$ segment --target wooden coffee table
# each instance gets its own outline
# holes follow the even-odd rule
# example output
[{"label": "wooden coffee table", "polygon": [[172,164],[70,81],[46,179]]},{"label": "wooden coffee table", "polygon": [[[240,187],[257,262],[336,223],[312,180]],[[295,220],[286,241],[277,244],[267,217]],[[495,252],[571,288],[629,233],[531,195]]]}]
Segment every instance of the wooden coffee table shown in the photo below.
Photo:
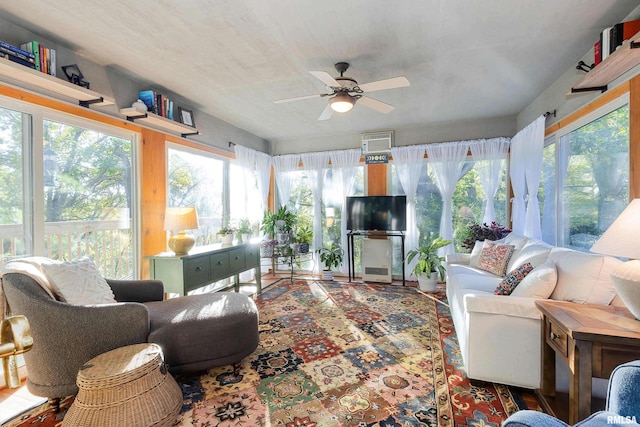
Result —
[{"label": "wooden coffee table", "polygon": [[570,372],[569,397],[569,424],[574,424],[590,415],[592,391],[591,381],[593,377],[608,379],[613,369],[620,364],[633,360],[640,359],[640,322],[624,307],[579,304],[561,301],[541,300],[535,303],[543,315],[542,350],[542,382],[540,391],[543,396],[555,396],[555,356],[559,355],[568,363]]}]

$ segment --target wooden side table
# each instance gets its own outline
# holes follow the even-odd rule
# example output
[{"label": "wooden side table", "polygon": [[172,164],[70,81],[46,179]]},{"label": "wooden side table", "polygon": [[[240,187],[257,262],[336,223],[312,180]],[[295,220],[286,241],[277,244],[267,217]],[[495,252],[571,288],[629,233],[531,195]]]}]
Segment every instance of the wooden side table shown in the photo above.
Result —
[{"label": "wooden side table", "polygon": [[574,424],[590,415],[592,391],[591,381],[593,377],[608,379],[613,369],[620,364],[640,358],[640,322],[624,307],[579,304],[561,301],[541,300],[535,303],[543,315],[542,342],[542,377],[541,392],[543,396],[555,396],[555,356],[559,355],[568,363],[570,372],[569,397],[569,424]]}]

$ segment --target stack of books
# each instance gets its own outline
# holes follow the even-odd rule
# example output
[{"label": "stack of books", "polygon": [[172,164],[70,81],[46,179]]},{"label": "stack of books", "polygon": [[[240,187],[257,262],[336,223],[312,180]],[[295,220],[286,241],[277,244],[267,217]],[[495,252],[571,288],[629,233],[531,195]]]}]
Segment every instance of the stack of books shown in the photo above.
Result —
[{"label": "stack of books", "polygon": [[37,41],[31,41],[20,45],[21,49],[33,55],[35,59],[35,69],[50,75],[56,76],[56,53],[55,49],[45,47]]},{"label": "stack of books", "polygon": [[144,102],[147,107],[147,111],[160,116],[173,120],[173,101],[169,100],[166,96],[153,90],[144,90],[139,92],[138,98]]},{"label": "stack of books", "polygon": [[597,65],[622,46],[624,42],[630,39],[640,31],[640,20],[634,20],[616,24],[616,25],[606,28],[600,33],[600,37],[594,46],[594,64]]},{"label": "stack of books", "polygon": [[36,62],[36,57],[32,53],[7,43],[0,40],[0,57],[11,61],[28,67],[33,69],[37,69]]}]

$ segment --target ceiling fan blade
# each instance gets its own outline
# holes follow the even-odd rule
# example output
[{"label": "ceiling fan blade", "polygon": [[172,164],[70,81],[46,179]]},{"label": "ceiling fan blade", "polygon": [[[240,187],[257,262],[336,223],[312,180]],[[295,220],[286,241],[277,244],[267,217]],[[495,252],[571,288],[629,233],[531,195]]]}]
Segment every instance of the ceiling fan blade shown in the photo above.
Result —
[{"label": "ceiling fan blade", "polygon": [[364,96],[360,97],[356,104],[364,106],[382,113],[388,113],[392,111],[395,107],[389,104]]},{"label": "ceiling fan blade", "polygon": [[393,78],[367,83],[359,85],[360,89],[361,89],[365,92],[369,92],[381,90],[398,88],[410,86],[410,83],[406,77],[397,77]]},{"label": "ceiling fan blade", "polygon": [[309,73],[321,81],[326,85],[330,87],[341,87],[340,83],[334,79],[331,75],[326,72],[322,71],[309,71]]},{"label": "ceiling fan blade", "polygon": [[322,95],[318,94],[313,94],[315,95],[309,95],[284,99],[276,100],[273,102],[277,104],[290,102],[319,97]]},{"label": "ceiling fan blade", "polygon": [[333,111],[329,103],[327,103],[327,105],[321,114],[318,118],[319,121],[327,120],[332,117]]}]

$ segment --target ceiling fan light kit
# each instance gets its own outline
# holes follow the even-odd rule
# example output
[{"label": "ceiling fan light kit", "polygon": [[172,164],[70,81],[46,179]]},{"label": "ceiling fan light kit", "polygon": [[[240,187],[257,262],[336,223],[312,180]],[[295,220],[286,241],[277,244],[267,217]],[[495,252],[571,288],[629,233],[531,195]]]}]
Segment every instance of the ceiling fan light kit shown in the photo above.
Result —
[{"label": "ceiling fan light kit", "polygon": [[352,96],[345,92],[338,92],[334,97],[330,98],[329,102],[333,111],[340,113],[344,113],[350,111],[353,107],[355,103],[356,98]]},{"label": "ceiling fan light kit", "polygon": [[360,105],[382,113],[388,113],[396,107],[383,102],[363,95],[362,93],[410,86],[409,81],[404,77],[397,77],[368,83],[360,85],[355,79],[344,76],[350,65],[345,62],[339,62],[334,65],[336,70],[340,73],[340,77],[335,78],[326,72],[322,71],[310,71],[308,72],[327,86],[328,92],[319,94],[302,96],[273,101],[277,104],[314,98],[319,97],[329,97],[327,106],[318,118],[318,120],[326,120],[330,118],[333,112],[344,113],[350,111],[358,100]]}]

